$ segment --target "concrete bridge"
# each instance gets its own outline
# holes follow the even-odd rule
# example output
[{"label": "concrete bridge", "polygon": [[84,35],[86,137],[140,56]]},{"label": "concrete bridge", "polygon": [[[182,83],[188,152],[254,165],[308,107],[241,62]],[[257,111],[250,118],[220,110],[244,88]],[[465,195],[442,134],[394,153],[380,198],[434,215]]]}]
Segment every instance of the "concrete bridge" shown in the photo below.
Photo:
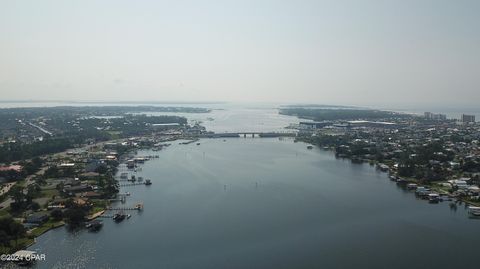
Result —
[{"label": "concrete bridge", "polygon": [[268,138],[277,137],[295,137],[297,133],[293,132],[263,132],[243,131],[241,132],[233,132],[219,133],[209,134],[205,135],[205,137],[212,138],[226,138],[245,137],[243,138],[250,137]]}]

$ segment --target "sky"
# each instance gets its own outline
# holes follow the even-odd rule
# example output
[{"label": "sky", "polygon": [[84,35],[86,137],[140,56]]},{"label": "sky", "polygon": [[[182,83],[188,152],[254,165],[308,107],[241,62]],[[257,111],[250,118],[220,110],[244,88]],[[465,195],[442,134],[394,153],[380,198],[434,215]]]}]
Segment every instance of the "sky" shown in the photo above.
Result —
[{"label": "sky", "polygon": [[84,0],[80,1],[50,0],[0,0],[0,100],[33,100],[203,102],[211,101],[309,103],[348,105],[425,105],[429,104],[476,105],[480,98],[480,1],[408,0],[318,1],[246,0],[160,1]]}]

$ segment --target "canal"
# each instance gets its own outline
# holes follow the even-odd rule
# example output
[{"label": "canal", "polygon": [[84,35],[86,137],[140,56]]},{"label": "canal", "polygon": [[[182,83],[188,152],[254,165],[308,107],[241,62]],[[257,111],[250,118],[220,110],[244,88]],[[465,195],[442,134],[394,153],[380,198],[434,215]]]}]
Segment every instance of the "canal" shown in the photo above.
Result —
[{"label": "canal", "polygon": [[453,211],[448,202],[432,204],[416,199],[414,194],[397,187],[385,174],[366,164],[353,164],[349,161],[336,159],[332,153],[316,149],[308,150],[305,144],[286,139],[261,138],[205,139],[196,144],[181,145],[177,143],[159,152],[141,151],[139,155],[159,154],[159,158],[146,162],[136,176],[152,179],[153,185],[128,187],[121,190],[131,192],[126,204],[131,205],[141,201],[146,206],[143,212],[133,212],[131,218],[119,223],[105,218],[103,229],[96,233],[85,231],[70,232],[65,227],[50,231],[38,238],[38,242],[30,248],[46,255],[48,260],[37,263],[36,268],[350,268],[445,268],[458,267],[471,268],[475,265],[480,241],[479,220],[469,219],[462,205]]}]

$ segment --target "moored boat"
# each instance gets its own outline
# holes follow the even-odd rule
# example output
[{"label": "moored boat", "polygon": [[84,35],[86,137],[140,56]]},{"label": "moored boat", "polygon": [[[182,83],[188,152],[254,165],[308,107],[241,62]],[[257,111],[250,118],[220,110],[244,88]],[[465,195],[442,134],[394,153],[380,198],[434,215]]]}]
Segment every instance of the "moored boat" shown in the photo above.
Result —
[{"label": "moored boat", "polygon": [[480,207],[473,206],[469,206],[471,207],[468,207],[468,213],[472,216],[476,217],[480,217]]},{"label": "moored boat", "polygon": [[438,193],[432,193],[428,194],[428,199],[430,203],[438,203],[440,201],[440,197]]},{"label": "moored boat", "polygon": [[91,231],[96,231],[100,230],[103,225],[103,222],[98,220],[93,220],[91,221],[86,223],[85,227]]},{"label": "moored boat", "polygon": [[413,190],[417,189],[417,184],[413,183],[409,183],[408,185],[407,183],[407,189]]},{"label": "moored boat", "polygon": [[123,221],[126,217],[126,215],[122,212],[118,212],[114,214],[113,219],[115,222],[119,222]]}]

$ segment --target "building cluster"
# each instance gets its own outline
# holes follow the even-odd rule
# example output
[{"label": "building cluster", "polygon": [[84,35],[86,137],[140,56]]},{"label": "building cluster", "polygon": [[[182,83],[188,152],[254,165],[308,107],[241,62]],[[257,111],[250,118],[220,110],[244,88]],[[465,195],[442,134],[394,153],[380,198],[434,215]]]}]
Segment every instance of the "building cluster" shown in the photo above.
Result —
[{"label": "building cluster", "polygon": [[425,112],[424,114],[424,118],[428,120],[447,120],[447,116],[444,114],[440,114],[428,112]]},{"label": "building cluster", "polygon": [[338,157],[351,159],[352,161],[376,163],[380,170],[388,171],[396,177],[409,181],[430,184],[439,184],[445,191],[477,201],[479,197],[480,169],[480,124],[460,124],[456,121],[444,120],[435,121],[419,118],[413,119],[389,124],[365,121],[330,123],[326,124],[308,123],[300,123],[300,139],[328,148],[333,149]]}]

